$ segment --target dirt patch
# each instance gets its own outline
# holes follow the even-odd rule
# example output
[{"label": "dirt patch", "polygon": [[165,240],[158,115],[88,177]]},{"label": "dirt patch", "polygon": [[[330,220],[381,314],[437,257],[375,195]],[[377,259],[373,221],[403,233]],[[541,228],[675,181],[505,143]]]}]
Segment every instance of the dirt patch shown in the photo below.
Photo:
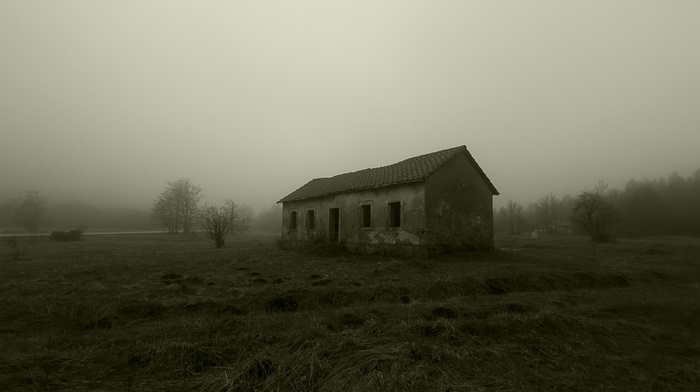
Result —
[{"label": "dirt patch", "polygon": [[112,328],[113,322],[111,318],[105,316],[99,318],[95,320],[84,324],[82,327],[83,330],[94,330],[98,329],[103,330],[107,330]]},{"label": "dirt patch", "polygon": [[298,310],[299,306],[298,302],[294,296],[288,295],[289,296],[271,298],[266,304],[266,310],[272,312],[292,312]]},{"label": "dirt patch", "polygon": [[535,310],[535,308],[530,306],[524,305],[517,303],[509,303],[504,305],[504,310],[509,313],[521,314]]},{"label": "dirt patch", "polygon": [[324,286],[328,285],[332,283],[332,280],[330,279],[323,279],[312,283],[312,286]]},{"label": "dirt patch", "polygon": [[[350,305],[353,301],[353,297],[351,293],[341,290],[334,290],[322,294],[319,300],[322,305],[333,307],[339,307],[346,306]],[[370,297],[370,302],[372,299]]]},{"label": "dirt patch", "polygon": [[367,320],[366,319],[351,313],[346,313],[334,320],[326,324],[327,329],[333,332],[341,332],[349,328],[356,328],[361,326],[365,324]]},{"label": "dirt patch", "polygon": [[195,277],[188,277],[184,279],[184,282],[188,284],[200,285],[203,284],[203,280],[201,278]]},{"label": "dirt patch", "polygon": [[445,326],[441,324],[429,324],[417,327],[418,332],[422,335],[428,337],[436,337],[441,335],[446,332]]},{"label": "dirt patch", "polygon": [[239,315],[246,314],[248,313],[234,305],[227,305],[223,307],[222,311],[225,313],[235,315]]},{"label": "dirt patch", "polygon": [[183,282],[182,275],[173,273],[168,273],[161,276],[161,280],[164,284],[168,285],[181,283]]}]

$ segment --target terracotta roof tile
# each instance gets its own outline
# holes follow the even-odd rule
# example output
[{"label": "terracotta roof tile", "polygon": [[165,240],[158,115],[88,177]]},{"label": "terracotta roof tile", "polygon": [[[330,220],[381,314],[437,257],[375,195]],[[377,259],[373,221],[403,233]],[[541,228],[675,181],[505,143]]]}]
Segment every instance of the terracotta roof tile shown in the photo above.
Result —
[{"label": "terracotta roof tile", "polygon": [[320,197],[347,192],[422,181],[452,158],[462,151],[467,152],[468,156],[494,191],[494,195],[498,193],[467,151],[466,146],[460,146],[407,159],[391,165],[375,168],[371,168],[353,172],[341,174],[328,178],[318,178],[312,180],[279,201],[280,203]]}]

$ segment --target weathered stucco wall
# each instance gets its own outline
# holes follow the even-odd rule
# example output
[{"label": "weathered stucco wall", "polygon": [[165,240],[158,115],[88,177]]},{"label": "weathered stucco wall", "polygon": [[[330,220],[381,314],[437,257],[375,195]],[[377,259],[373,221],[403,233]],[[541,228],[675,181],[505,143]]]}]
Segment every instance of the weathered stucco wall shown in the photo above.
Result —
[{"label": "weathered stucco wall", "polygon": [[[282,239],[290,241],[328,240],[330,231],[329,209],[338,208],[340,217],[338,242],[343,243],[351,250],[365,252],[399,251],[401,253],[410,253],[421,252],[420,247],[424,245],[423,235],[426,226],[425,213],[425,199],[424,184],[400,185],[353,193],[335,195],[321,198],[283,203],[283,228]],[[400,202],[401,223],[399,227],[390,227],[389,203]],[[371,227],[361,227],[361,205],[371,204]],[[313,229],[308,228],[307,210],[314,210],[315,224]],[[290,229],[290,218],[292,210],[297,212],[297,229]]]},{"label": "weathered stucco wall", "polygon": [[460,154],[434,173],[426,180],[425,189],[427,232],[426,241],[437,248],[478,249],[493,249],[493,194],[491,189],[464,154]]}]

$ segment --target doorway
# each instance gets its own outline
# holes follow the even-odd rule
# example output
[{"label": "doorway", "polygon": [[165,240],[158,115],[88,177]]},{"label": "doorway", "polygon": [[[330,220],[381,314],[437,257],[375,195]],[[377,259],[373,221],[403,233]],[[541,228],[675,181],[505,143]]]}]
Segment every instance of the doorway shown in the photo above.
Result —
[{"label": "doorway", "polygon": [[329,234],[328,236],[329,242],[339,242],[339,219],[340,221],[339,212],[339,208],[329,208]]}]

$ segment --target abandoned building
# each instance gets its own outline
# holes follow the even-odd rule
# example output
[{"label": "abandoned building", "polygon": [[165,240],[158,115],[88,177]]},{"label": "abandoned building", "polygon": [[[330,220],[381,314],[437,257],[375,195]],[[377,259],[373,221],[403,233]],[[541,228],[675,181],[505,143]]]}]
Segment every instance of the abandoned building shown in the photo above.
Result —
[{"label": "abandoned building", "polygon": [[315,241],[341,243],[351,251],[428,255],[463,249],[493,249],[493,196],[499,193],[464,145],[407,159],[391,165],[342,174],[327,178],[313,179],[279,201],[283,206],[283,224],[282,241]]}]

